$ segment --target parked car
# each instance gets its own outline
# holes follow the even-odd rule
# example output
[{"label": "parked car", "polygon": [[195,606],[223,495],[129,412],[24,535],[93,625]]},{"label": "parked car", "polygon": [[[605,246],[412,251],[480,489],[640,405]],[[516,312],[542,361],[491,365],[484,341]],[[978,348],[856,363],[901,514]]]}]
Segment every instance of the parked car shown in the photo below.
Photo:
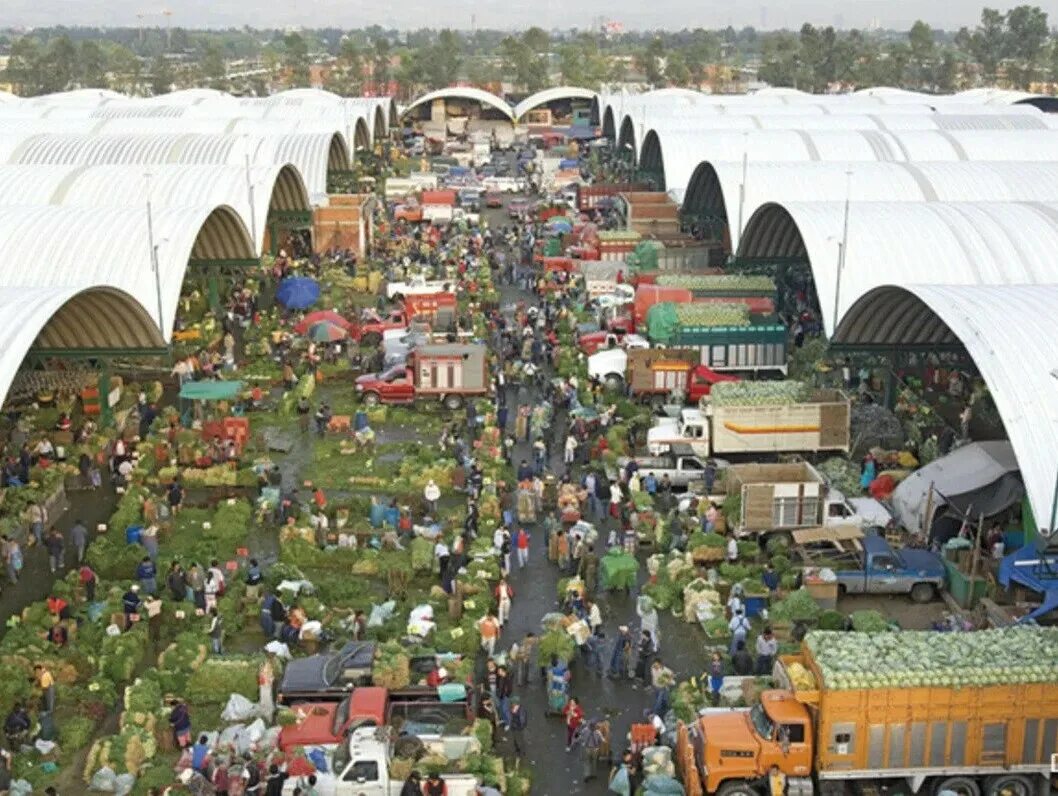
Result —
[{"label": "parked car", "polygon": [[485,205],[489,208],[498,208],[502,207],[503,203],[502,195],[497,192],[490,192],[485,195]]}]

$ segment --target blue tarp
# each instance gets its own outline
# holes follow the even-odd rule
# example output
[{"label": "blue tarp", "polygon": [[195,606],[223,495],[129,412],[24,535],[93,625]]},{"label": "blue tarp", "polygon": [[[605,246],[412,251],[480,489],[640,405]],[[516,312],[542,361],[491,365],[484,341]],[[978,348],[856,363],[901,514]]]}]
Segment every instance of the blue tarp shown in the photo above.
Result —
[{"label": "blue tarp", "polygon": [[999,568],[999,583],[1008,588],[1013,583],[1019,584],[1041,594],[1043,598],[1042,605],[1019,621],[1034,620],[1058,608],[1058,550],[1029,545],[1003,558]]},{"label": "blue tarp", "polygon": [[276,300],[285,307],[293,309],[305,309],[313,305],[319,299],[320,291],[318,283],[313,279],[306,277],[288,277],[281,281],[276,292]]}]

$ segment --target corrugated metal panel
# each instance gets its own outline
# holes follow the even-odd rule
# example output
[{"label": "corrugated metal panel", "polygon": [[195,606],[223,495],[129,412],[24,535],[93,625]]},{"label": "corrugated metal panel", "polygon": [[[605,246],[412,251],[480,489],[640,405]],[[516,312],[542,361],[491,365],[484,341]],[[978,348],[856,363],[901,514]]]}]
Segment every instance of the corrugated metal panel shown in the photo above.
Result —
[{"label": "corrugated metal panel", "polygon": [[[126,290],[145,307],[158,306],[145,208],[0,207],[0,287],[68,287],[85,288],[104,285]],[[154,213],[154,241],[157,247],[167,338],[171,332],[171,325],[188,260],[194,255],[213,258],[253,258],[253,244],[240,217],[230,207],[162,207]],[[48,268],[26,267],[45,262]]]},{"label": "corrugated metal panel", "polygon": [[407,107],[404,112],[407,113],[421,105],[430,103],[436,99],[446,99],[450,98],[465,99],[478,102],[487,105],[513,119],[513,112],[511,106],[503,100],[495,95],[481,89],[470,87],[452,87],[431,92],[418,98]]},{"label": "corrugated metal panel", "polygon": [[847,194],[853,202],[895,201],[900,202],[1031,201],[1058,202],[1058,163],[987,162],[857,163],[830,162],[768,163],[748,162],[745,170],[744,197],[742,163],[727,161],[700,164],[689,182],[683,207],[691,212],[725,215],[729,222],[732,247],[737,249],[740,236],[738,220],[741,200],[743,226],[759,207],[770,202],[795,202],[809,197],[815,201],[843,202]]},{"label": "corrugated metal panel", "polygon": [[527,97],[516,105],[514,109],[514,115],[517,120],[527,112],[545,104],[559,100],[574,99],[584,99],[589,100],[595,98],[595,92],[590,90],[571,86],[561,86],[542,90]]},{"label": "corrugated metal panel", "polygon": [[[1058,203],[1004,202],[927,203],[855,202],[850,205],[845,263],[840,282],[838,317],[843,317],[856,300],[871,290],[885,284],[1013,285],[1058,283]],[[794,202],[761,206],[747,224],[738,250],[740,256],[756,257],[808,255],[827,331],[833,331],[835,295],[838,291],[838,254],[843,235],[844,208],[842,202]]]}]

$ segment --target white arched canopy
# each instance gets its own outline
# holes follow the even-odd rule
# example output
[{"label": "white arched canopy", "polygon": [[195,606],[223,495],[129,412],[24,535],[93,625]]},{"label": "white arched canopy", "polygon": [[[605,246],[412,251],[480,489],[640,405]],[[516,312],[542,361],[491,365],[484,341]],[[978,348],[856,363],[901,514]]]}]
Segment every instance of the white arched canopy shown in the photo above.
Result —
[{"label": "white arched canopy", "polygon": [[72,349],[115,350],[137,348],[162,348],[164,341],[154,320],[139,302],[125,292],[109,287],[85,287],[0,287],[0,405],[4,401],[26,355],[32,348],[54,350]]},{"label": "white arched canopy", "polygon": [[514,109],[514,118],[519,119],[529,111],[552,102],[576,100],[585,101],[593,101],[596,96],[595,92],[586,89],[570,86],[560,86],[542,90],[527,97],[517,104]]},{"label": "white arched canopy", "polygon": [[1025,202],[981,203],[852,202],[849,207],[846,235],[844,205],[840,202],[794,202],[765,204],[747,222],[736,255],[743,260],[803,260],[810,265],[826,330],[833,333],[836,315],[839,320],[860,297],[883,284],[1018,285],[1058,284],[1058,203]]},{"label": "white arched canopy", "polygon": [[[230,206],[164,207],[153,213],[153,224],[149,225],[145,208],[102,208],[39,206],[0,208],[0,288],[75,288],[79,290],[102,286],[124,290],[150,311],[157,324],[160,310],[165,339],[169,340],[180,292],[189,261],[244,261],[257,259],[254,244],[241,217]],[[155,280],[155,260],[159,269]]]},{"label": "white arched canopy", "polygon": [[402,116],[408,116],[411,112],[424,105],[428,105],[436,100],[460,99],[479,103],[483,106],[498,111],[513,123],[514,119],[513,111],[509,104],[495,95],[481,89],[470,87],[450,87],[428,93],[418,98],[403,110]]},{"label": "white arched canopy", "polygon": [[710,162],[701,162],[693,173],[684,196],[682,209],[688,216],[725,222],[729,228],[732,247],[737,248],[745,223],[763,204],[793,202],[806,198],[816,201],[843,202],[847,196],[852,202],[1058,201],[1058,162],[921,162],[913,163],[867,162],[850,163],[830,162]]},{"label": "white arched canopy", "polygon": [[1058,462],[1058,387],[1052,374],[1058,367],[1058,324],[1053,309],[1058,301],[1058,284],[1036,285],[918,285],[901,286],[885,285],[866,293],[854,304],[839,326],[835,337],[836,343],[902,346],[935,346],[961,344],[975,363],[988,386],[1013,447],[1038,526],[1049,526]]}]

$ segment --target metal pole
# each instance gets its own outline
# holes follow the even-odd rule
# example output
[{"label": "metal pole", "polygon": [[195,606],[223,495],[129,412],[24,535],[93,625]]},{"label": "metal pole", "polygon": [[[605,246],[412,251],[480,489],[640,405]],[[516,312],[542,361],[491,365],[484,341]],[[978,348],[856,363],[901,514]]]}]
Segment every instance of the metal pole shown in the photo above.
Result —
[{"label": "metal pole", "polygon": [[153,216],[151,198],[151,174],[148,170],[145,175],[147,193],[146,210],[149,251],[152,267],[154,271],[157,305],[159,330],[164,341],[165,332],[162,295],[159,264],[157,254],[157,246],[154,241]]},{"label": "metal pole", "polygon": [[848,169],[846,173],[846,196],[844,204],[842,239],[839,246],[838,269],[835,290],[833,325],[833,334],[837,332],[841,279],[847,255],[848,230],[849,224],[852,169]]},{"label": "metal pole", "polygon": [[251,234],[251,238],[254,243],[255,249],[257,245],[256,240],[257,233],[254,191],[251,177],[249,152],[244,154],[246,186],[247,188],[250,213]]},{"label": "metal pole", "polygon": [[1041,530],[1041,534],[1046,538],[1050,539],[1056,530],[1056,522],[1058,522],[1058,474],[1056,474],[1056,481],[1054,494],[1052,504],[1051,516],[1049,525],[1045,532]]},{"label": "metal pole", "polygon": [[740,241],[743,230],[744,209],[746,194],[746,187],[748,167],[748,132],[743,132],[744,148],[742,163],[742,170],[739,197],[738,232]]}]

